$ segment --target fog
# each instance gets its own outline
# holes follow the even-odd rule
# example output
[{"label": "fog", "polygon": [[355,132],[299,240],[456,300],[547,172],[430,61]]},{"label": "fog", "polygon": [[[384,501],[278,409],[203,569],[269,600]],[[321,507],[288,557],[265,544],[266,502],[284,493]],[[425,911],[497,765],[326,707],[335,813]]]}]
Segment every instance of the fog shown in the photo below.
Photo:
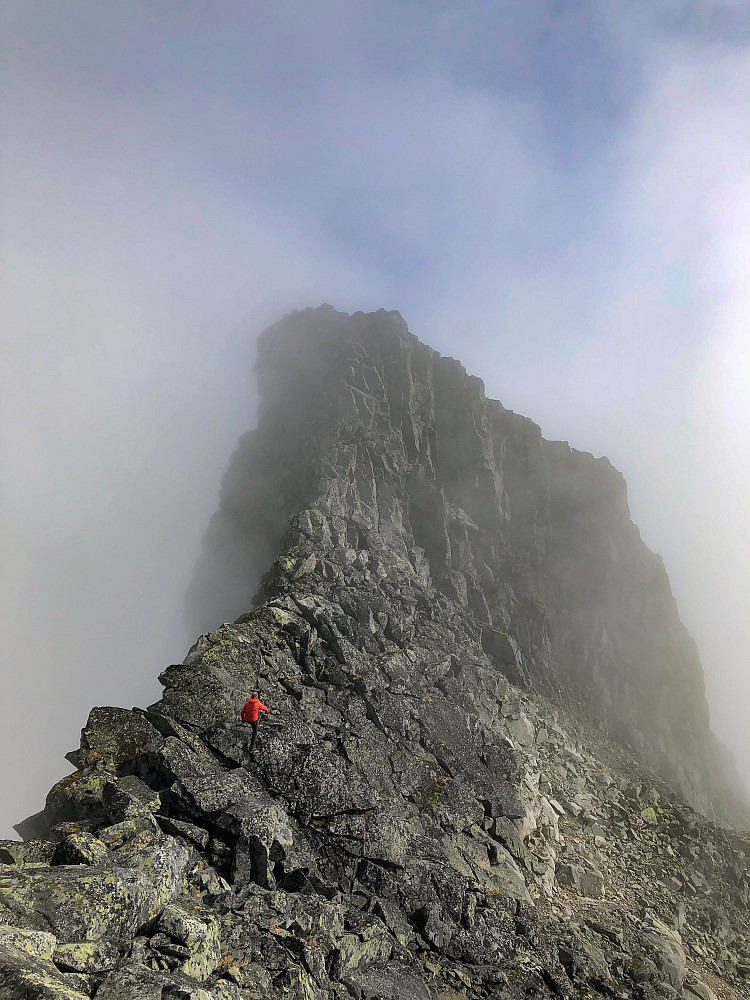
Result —
[{"label": "fog", "polygon": [[750,375],[749,284],[750,14],[734,0],[554,3],[286,2],[46,2],[2,0],[1,222],[2,226],[2,636],[0,719],[0,836],[12,836],[11,825],[40,808],[93,704],[145,705],[159,697],[158,671],[182,658],[194,638],[183,627],[182,600],[236,438],[255,422],[254,337],[287,310],[328,301],[341,310],[399,309],[416,335],[485,378],[488,394],[539,422],[545,435],[610,458],[628,479],[631,510],[647,543],[664,557],[683,618],[701,648],[714,727],[750,780],[750,570]]}]

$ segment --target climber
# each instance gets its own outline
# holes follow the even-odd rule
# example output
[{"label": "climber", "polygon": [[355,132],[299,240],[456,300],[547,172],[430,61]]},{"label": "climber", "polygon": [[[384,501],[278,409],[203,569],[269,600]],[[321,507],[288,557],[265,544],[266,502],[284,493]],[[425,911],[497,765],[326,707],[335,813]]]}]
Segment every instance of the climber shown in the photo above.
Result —
[{"label": "climber", "polygon": [[262,711],[269,715],[269,709],[258,700],[258,691],[253,691],[250,699],[243,707],[241,714],[242,720],[252,726],[252,739],[249,747],[249,751],[253,750],[258,734],[259,716],[259,712]]}]

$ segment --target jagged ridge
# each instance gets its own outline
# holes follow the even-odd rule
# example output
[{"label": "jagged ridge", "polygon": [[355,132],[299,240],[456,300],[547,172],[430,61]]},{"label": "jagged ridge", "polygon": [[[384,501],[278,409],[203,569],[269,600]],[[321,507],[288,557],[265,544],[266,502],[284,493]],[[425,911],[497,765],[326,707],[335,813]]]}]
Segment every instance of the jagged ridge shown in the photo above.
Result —
[{"label": "jagged ridge", "polygon": [[[242,440],[225,479],[221,507],[210,528],[190,597],[191,618],[201,631],[247,609],[260,572],[277,556],[260,598],[282,592],[305,572],[308,587],[335,597],[342,588],[386,596],[400,618],[403,601],[436,591],[481,631],[482,644],[511,680],[533,686],[600,720],[614,735],[627,740],[700,810],[731,814],[739,785],[711,733],[701,666],[695,646],[680,620],[662,561],[645,546],[629,516],[624,478],[607,461],[543,439],[537,425],[485,397],[482,381],[411,336],[398,312],[349,316],[324,307],[295,314],[268,330],[260,340],[257,366],[262,395],[259,429]],[[278,549],[290,517],[295,523]],[[290,557],[297,560],[293,574],[286,569]]]},{"label": "jagged ridge", "polygon": [[[294,315],[264,335],[258,350],[264,399],[258,432],[245,439],[233,461],[191,600],[212,593],[231,556],[235,574],[220,598],[246,614],[203,635],[184,660],[163,673],[164,697],[148,710],[94,709],[72,760],[77,771],[51,789],[44,811],[18,827],[26,842],[0,844],[0,996],[120,1000],[124,998],[370,1000],[580,997],[709,997],[739,997],[750,968],[750,842],[709,822],[679,800],[675,785],[708,802],[708,780],[720,770],[712,750],[697,661],[677,616],[663,571],[629,522],[622,480],[608,464],[543,441],[536,426],[484,399],[481,383],[413,339],[396,313],[347,316],[326,308]],[[667,696],[624,655],[640,647],[626,629],[635,622],[651,631],[651,667],[686,686],[683,725],[667,710]],[[251,756],[238,709],[257,684],[274,712]],[[249,588],[259,560],[278,553],[249,612]],[[616,721],[631,740],[641,731],[640,761],[606,733]],[[639,723],[638,700],[659,697],[665,718],[642,706],[656,733]],[[577,715],[587,685],[595,707],[591,721]],[[649,772],[648,760],[659,764],[666,781]]]}]

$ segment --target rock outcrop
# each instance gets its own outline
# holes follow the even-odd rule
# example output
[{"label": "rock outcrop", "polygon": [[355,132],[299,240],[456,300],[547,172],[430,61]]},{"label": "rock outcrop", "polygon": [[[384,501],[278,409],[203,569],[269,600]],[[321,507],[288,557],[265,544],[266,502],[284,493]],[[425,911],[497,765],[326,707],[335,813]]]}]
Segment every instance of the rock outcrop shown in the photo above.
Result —
[{"label": "rock outcrop", "polygon": [[[43,811],[18,826],[23,842],[0,842],[0,997],[131,998],[371,1000],[586,997],[743,997],[750,981],[750,840],[723,822],[741,815],[728,767],[710,732],[697,653],[677,614],[665,572],[629,519],[624,482],[609,464],[542,438],[537,426],[485,398],[481,382],[419,342],[395,313],[347,316],[325,307],[290,315],[260,338],[258,362],[262,401],[258,430],[243,439],[230,467],[190,596],[191,613],[204,632],[183,661],[163,671],[163,699],[146,710],[94,709],[71,761],[77,770],[52,788]],[[252,754],[238,710],[256,686],[273,711]]]},{"label": "rock outcrop", "polygon": [[408,623],[418,600],[435,601],[477,639],[503,675],[588,715],[628,743],[703,812],[730,812],[737,794],[730,768],[710,731],[702,671],[695,645],[680,620],[661,558],[647,549],[629,516],[624,478],[607,461],[542,438],[539,426],[485,397],[482,381],[417,340],[397,313],[345,315],[325,306],[291,315],[260,338],[257,368],[262,394],[259,428],[242,439],[223,484],[221,508],[212,522],[190,596],[191,619],[201,632],[249,609],[260,574],[276,558],[260,592],[260,600],[302,588],[337,601],[343,591],[388,604],[391,621]]}]

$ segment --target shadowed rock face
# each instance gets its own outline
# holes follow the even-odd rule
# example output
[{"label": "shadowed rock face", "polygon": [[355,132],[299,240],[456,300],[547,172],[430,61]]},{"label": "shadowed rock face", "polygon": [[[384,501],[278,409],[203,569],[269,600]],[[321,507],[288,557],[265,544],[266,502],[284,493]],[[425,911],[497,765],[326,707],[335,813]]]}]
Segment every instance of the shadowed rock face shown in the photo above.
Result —
[{"label": "shadowed rock face", "polygon": [[324,307],[291,315],[265,333],[259,343],[257,368],[262,398],[259,427],[242,441],[224,481],[221,506],[211,525],[188,603],[195,629],[208,629],[247,610],[260,573],[277,557],[256,598],[260,601],[303,588],[336,600],[344,592],[387,602],[393,622],[408,622],[417,598],[436,603],[462,621],[507,678],[545,693],[600,722],[615,736],[628,741],[698,808],[709,813],[732,809],[733,775],[710,732],[702,672],[695,645],[680,621],[662,561],[646,547],[629,516],[625,481],[609,462],[542,438],[538,426],[485,396],[482,382],[411,336],[398,312],[346,315]]},{"label": "shadowed rock face", "polygon": [[[679,621],[663,568],[629,520],[623,480],[608,463],[543,440],[536,426],[484,397],[481,382],[415,340],[397,313],[347,316],[327,307],[290,315],[261,338],[257,366],[263,397],[258,430],[243,439],[230,467],[188,603],[204,632],[183,661],[162,672],[163,698],[148,709],[94,708],[71,759],[77,771],[55,784],[42,811],[17,827],[24,842],[0,841],[0,997],[190,1000],[517,1000],[606,996],[646,1000],[721,996],[741,1000],[750,972],[750,838],[718,826],[687,803],[729,814],[729,777],[710,735],[696,651]],[[239,711],[255,687],[272,710],[253,753]]]}]

